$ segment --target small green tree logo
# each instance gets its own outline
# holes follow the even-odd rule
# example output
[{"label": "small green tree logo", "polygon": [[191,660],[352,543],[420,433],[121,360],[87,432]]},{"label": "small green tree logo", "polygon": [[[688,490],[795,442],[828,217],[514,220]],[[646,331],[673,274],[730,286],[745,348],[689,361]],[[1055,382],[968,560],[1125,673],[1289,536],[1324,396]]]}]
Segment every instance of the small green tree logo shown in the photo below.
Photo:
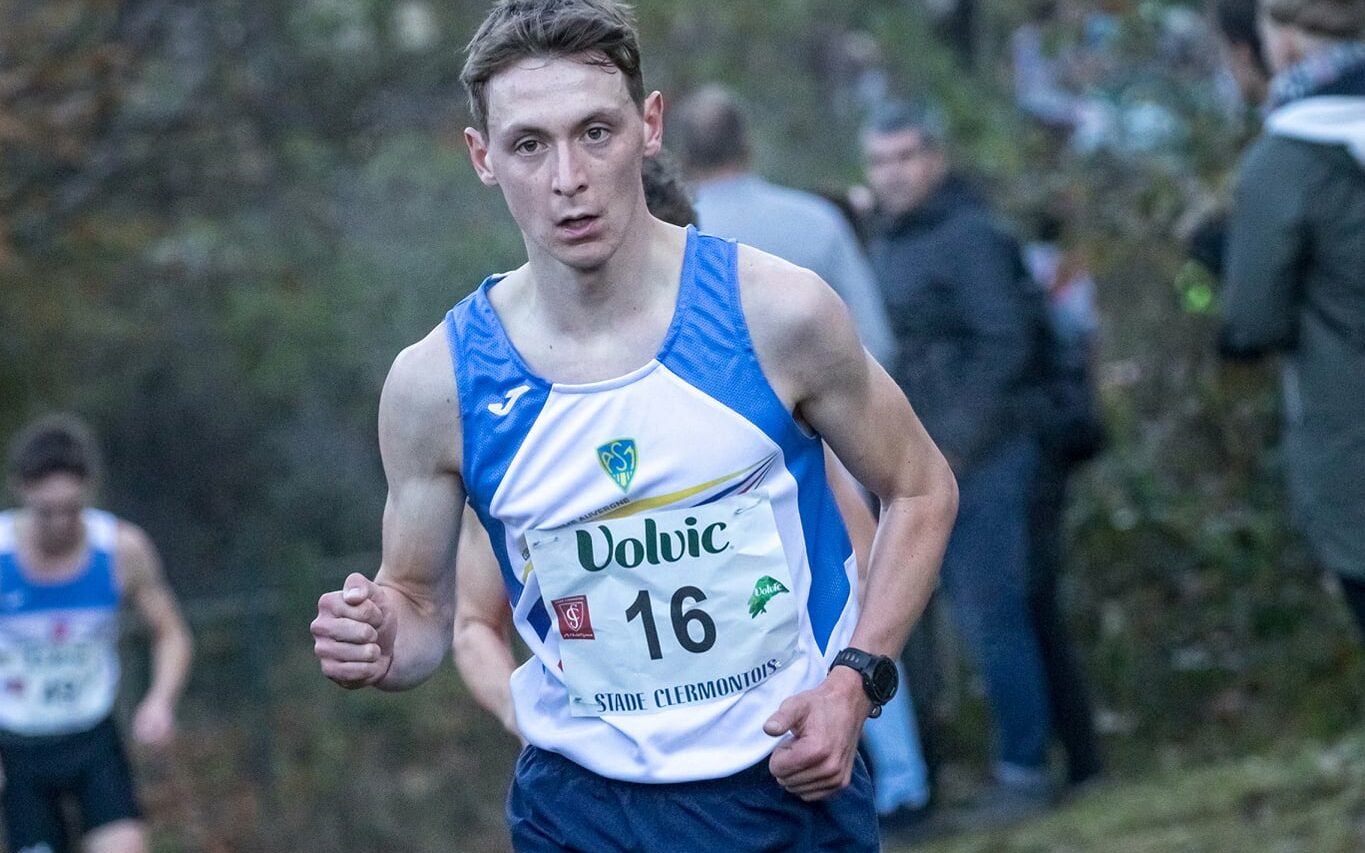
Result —
[{"label": "small green tree logo", "polygon": [[749,600],[749,611],[751,619],[762,613],[766,613],[766,605],[776,596],[790,591],[780,581],[765,575],[757,581]]}]

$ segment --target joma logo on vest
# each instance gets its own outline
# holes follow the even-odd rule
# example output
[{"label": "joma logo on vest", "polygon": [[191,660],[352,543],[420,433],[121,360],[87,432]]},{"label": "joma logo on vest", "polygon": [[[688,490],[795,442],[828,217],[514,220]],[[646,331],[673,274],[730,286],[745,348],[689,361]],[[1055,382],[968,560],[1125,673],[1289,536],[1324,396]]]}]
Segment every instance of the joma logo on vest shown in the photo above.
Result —
[{"label": "joma logo on vest", "polygon": [[615,538],[607,525],[595,525],[595,533],[582,529],[575,531],[578,559],[582,568],[589,572],[601,571],[613,565],[632,570],[642,564],[655,565],[677,562],[686,557],[698,558],[704,554],[718,554],[729,548],[730,542],[717,541],[717,535],[728,527],[724,522],[715,522],[698,530],[696,518],[690,516],[684,519],[685,528],[660,532],[654,519],[645,518],[643,538],[627,537]]}]

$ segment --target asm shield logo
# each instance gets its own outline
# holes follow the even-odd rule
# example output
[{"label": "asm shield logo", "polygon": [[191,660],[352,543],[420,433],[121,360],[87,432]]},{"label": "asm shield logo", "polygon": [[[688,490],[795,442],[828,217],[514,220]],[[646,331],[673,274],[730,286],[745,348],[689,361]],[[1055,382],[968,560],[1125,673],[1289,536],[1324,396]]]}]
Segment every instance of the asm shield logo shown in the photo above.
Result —
[{"label": "asm shield logo", "polygon": [[635,440],[628,438],[618,438],[603,444],[596,449],[598,459],[603,469],[623,492],[627,491],[636,471],[638,455]]},{"label": "asm shield logo", "polygon": [[561,636],[567,640],[594,640],[595,636],[591,624],[586,596],[581,595],[552,600],[552,604],[557,614]]}]

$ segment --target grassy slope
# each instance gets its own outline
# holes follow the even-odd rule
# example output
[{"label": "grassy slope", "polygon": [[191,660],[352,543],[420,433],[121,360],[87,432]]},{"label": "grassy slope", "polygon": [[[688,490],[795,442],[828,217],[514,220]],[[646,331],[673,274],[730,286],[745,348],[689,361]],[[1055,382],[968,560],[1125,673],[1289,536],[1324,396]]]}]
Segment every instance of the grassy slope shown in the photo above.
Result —
[{"label": "grassy slope", "polygon": [[[1008,830],[957,835],[913,848],[926,853],[1021,853],[1037,851],[1240,851],[1297,851],[1327,853],[1365,849],[1365,734],[1356,734],[1329,747],[1301,744],[1275,755],[1247,758],[1202,768],[1162,771],[1142,780],[1112,783],[1046,816]],[[911,848],[888,845],[888,853],[900,853]]]}]

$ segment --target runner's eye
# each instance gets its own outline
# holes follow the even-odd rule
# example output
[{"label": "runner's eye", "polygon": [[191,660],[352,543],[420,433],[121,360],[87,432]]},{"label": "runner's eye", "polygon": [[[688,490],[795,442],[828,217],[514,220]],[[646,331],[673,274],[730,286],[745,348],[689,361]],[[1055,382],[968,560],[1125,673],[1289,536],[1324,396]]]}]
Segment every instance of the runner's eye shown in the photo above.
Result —
[{"label": "runner's eye", "polygon": [[606,127],[595,126],[588,129],[585,134],[586,138],[590,141],[595,142],[600,142],[605,140],[609,135],[609,131]]},{"label": "runner's eye", "polygon": [[524,154],[532,154],[539,150],[539,144],[538,140],[530,139],[526,139],[515,144],[513,149],[515,153]]}]

